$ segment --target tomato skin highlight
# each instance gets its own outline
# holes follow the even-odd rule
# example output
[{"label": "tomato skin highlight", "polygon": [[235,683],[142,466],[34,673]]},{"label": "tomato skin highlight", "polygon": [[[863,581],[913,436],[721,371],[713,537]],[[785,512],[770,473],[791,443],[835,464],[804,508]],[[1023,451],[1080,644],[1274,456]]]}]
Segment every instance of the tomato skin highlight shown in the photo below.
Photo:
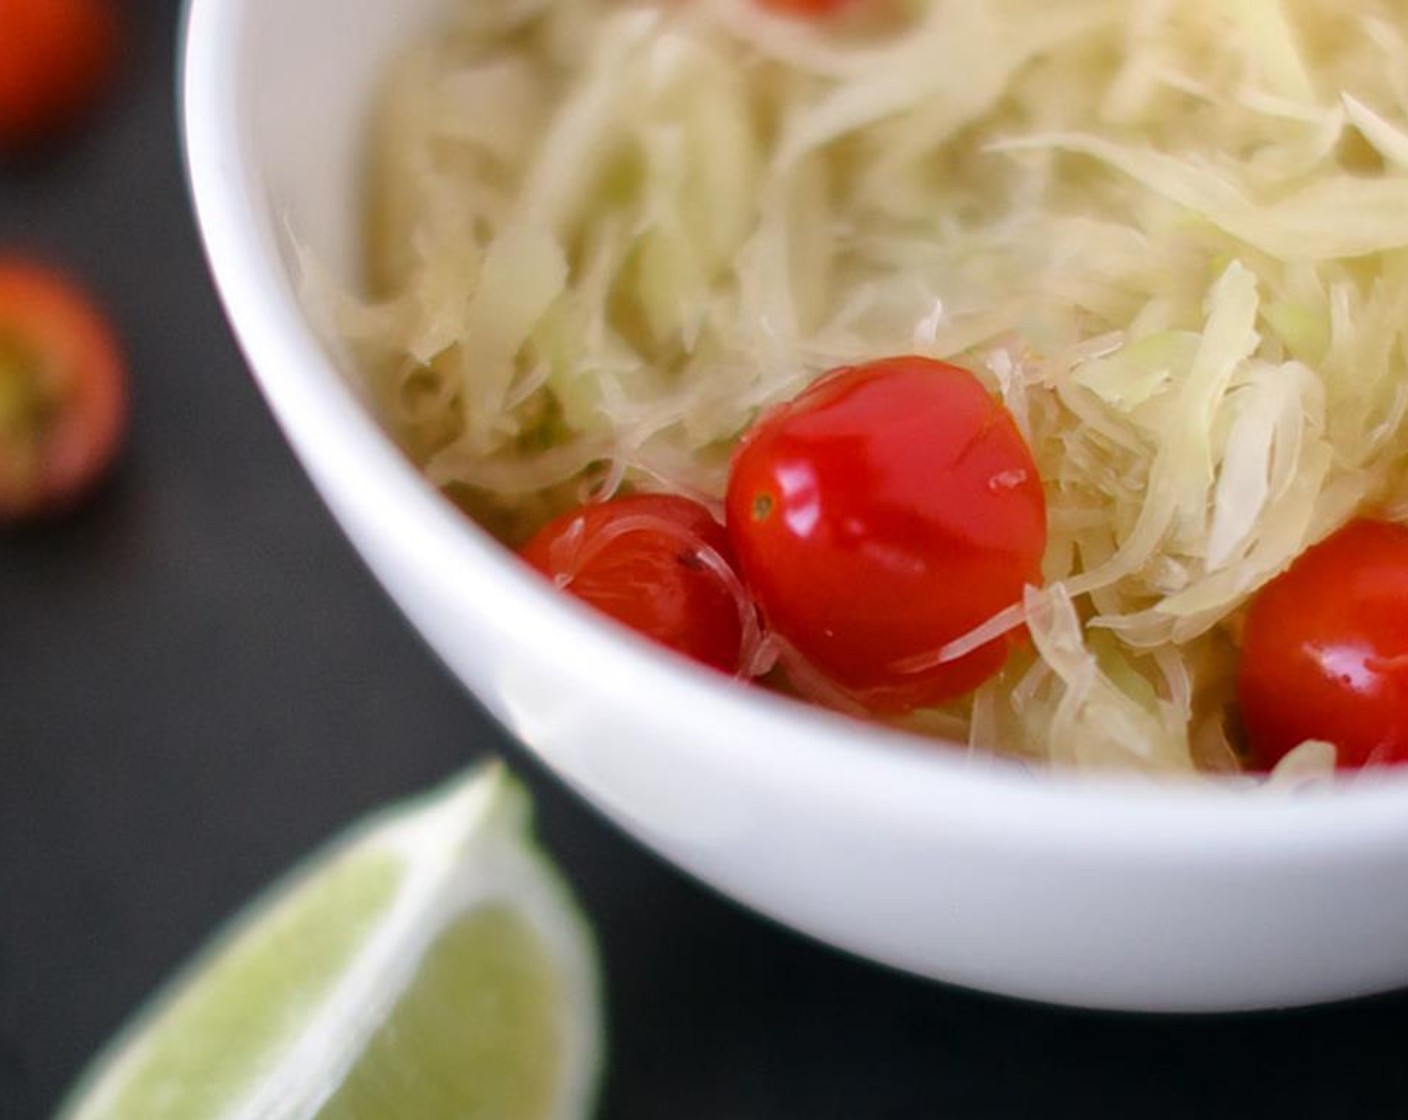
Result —
[{"label": "tomato skin highlight", "polygon": [[116,10],[110,0],[0,0],[0,149],[18,149],[32,145],[69,124],[92,101],[113,70],[119,38]]},{"label": "tomato skin highlight", "polygon": [[633,495],[579,508],[555,519],[538,532],[520,552],[524,559],[563,589],[642,634],[697,661],[731,674],[739,669],[743,631],[738,595],[702,553],[707,548],[732,571],[733,563],[727,534],[705,507],[689,499],[671,495]]},{"label": "tomato skin highlight", "polygon": [[742,574],[767,623],[817,668],[872,711],[897,713],[941,702],[969,691],[1002,668],[1011,641],[999,638],[954,661],[909,672],[900,663],[933,654],[1019,599],[1026,584],[1039,584],[1046,539],[1045,499],[1035,461],[1009,413],[968,370],[922,357],[897,357],[834,371],[757,422],[736,451],[726,502],[726,522]]},{"label": "tomato skin highlight", "polygon": [[46,267],[14,259],[0,259],[0,524],[64,512],[83,498],[107,473],[121,445],[128,409],[127,373],[119,342],[103,315],[77,286]]},{"label": "tomato skin highlight", "polygon": [[1330,741],[1337,746],[1337,766],[1343,770],[1408,761],[1408,527],[1381,521],[1358,518],[1306,551],[1255,595],[1246,617],[1238,675],[1238,698],[1254,766],[1267,770],[1306,738]]}]

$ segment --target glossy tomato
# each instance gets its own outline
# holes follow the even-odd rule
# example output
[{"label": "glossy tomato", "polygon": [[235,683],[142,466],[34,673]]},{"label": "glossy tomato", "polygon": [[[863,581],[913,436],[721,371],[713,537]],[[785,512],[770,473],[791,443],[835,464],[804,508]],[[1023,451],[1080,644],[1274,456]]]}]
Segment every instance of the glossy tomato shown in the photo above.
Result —
[{"label": "glossy tomato", "polygon": [[1335,743],[1341,768],[1408,761],[1408,527],[1360,518],[1308,550],[1256,595],[1246,616],[1238,678],[1238,697],[1254,765],[1269,769],[1291,749],[1309,738]]},{"label": "glossy tomato", "polygon": [[742,573],[768,624],[817,668],[873,711],[900,711],[933,704],[969,691],[1002,667],[1009,641],[996,639],[955,660],[915,670],[912,663],[930,656],[1020,598],[1025,585],[1039,583],[1046,538],[1045,502],[1037,466],[1011,416],[971,373],[953,365],[917,357],[899,357],[835,371],[763,418],[746,437],[735,456],[727,497],[727,526]]},{"label": "glossy tomato", "polygon": [[701,504],[679,496],[635,495],[583,507],[549,522],[522,550],[523,557],[560,587],[644,635],[705,664],[733,674],[739,668],[743,626],[741,586],[733,572],[729,543],[723,528]]},{"label": "glossy tomato", "polygon": [[0,149],[31,144],[67,123],[91,101],[112,69],[118,39],[116,12],[112,0],[0,0]]},{"label": "glossy tomato", "polygon": [[126,373],[118,342],[101,313],[76,286],[45,268],[16,260],[0,260],[0,521],[15,520],[61,511],[82,497],[106,472],[118,449],[125,424],[127,402]]}]

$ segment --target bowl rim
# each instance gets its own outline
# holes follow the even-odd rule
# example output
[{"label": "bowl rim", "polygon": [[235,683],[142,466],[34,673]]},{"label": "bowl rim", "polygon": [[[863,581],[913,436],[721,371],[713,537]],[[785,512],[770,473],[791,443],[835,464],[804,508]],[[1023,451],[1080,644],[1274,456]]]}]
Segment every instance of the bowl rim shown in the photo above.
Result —
[{"label": "bowl rim", "polygon": [[915,735],[871,725],[731,681],[658,650],[550,588],[422,479],[340,376],[314,326],[297,305],[267,216],[261,220],[258,171],[240,111],[241,0],[186,0],[177,47],[178,121],[185,173],[205,256],[222,304],[257,384],[301,462],[322,477],[355,476],[362,503],[375,503],[390,533],[442,570],[462,573],[461,595],[490,598],[512,628],[548,628],[557,646],[545,659],[563,665],[609,666],[614,678],[599,682],[611,694],[642,693],[673,711],[712,711],[736,731],[718,744],[732,766],[838,805],[865,802],[891,816],[944,814],[955,828],[1020,851],[1037,846],[1079,853],[1118,845],[1120,851],[1222,862],[1232,858],[1294,857],[1339,846],[1408,844],[1408,767],[1365,773],[1301,794],[1252,790],[1216,778],[1188,779],[1065,771],[945,750]]}]

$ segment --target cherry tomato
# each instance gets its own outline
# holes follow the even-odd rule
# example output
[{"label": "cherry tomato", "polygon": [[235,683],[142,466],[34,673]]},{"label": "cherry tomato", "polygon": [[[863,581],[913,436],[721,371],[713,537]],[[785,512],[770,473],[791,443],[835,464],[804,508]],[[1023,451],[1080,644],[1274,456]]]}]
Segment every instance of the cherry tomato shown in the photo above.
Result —
[{"label": "cherry tomato", "polygon": [[1308,550],[1255,596],[1246,617],[1238,676],[1238,697],[1254,765],[1268,769],[1295,746],[1310,738],[1335,743],[1340,768],[1408,761],[1408,527],[1359,518]]},{"label": "cherry tomato", "polygon": [[66,124],[92,100],[112,69],[117,47],[117,19],[111,0],[0,0],[0,147],[12,148],[33,143]]},{"label": "cherry tomato", "polygon": [[1011,416],[968,370],[920,357],[897,357],[835,371],[760,420],[736,451],[726,502],[726,523],[742,573],[768,624],[822,672],[874,712],[902,711],[943,701],[970,690],[1001,668],[1010,642],[998,638],[953,661],[918,669],[903,663],[926,658],[1020,598],[1024,585],[1039,583],[1046,536],[1044,495],[1036,465]]},{"label": "cherry tomato", "polygon": [[730,546],[723,528],[702,505],[686,498],[666,495],[634,495],[580,508],[556,519],[539,531],[521,551],[524,558],[564,589],[626,625],[672,649],[730,674],[738,670],[743,630],[738,579],[733,574]]},{"label": "cherry tomato", "polygon": [[118,344],[101,313],[70,282],[39,266],[13,260],[0,260],[0,523],[64,510],[83,496],[105,474],[121,442],[127,407],[126,373]]}]

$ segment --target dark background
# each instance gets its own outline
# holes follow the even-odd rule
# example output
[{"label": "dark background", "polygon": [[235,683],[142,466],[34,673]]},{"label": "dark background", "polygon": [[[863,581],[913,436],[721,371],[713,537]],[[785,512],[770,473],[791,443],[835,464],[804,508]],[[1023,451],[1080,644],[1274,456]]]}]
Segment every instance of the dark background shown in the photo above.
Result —
[{"label": "dark background", "polygon": [[1227,1019],[1108,1017],[1018,1005],[898,976],[811,944],[717,899],[624,840],[493,728],[395,615],[302,478],[248,378],[207,279],[184,188],[174,116],[177,0],[129,0],[126,71],[108,104],[73,141],[25,167],[0,167],[0,252],[22,250],[70,269],[98,293],[125,335],[135,380],[134,430],[119,476],[83,513],[65,523],[0,535],[0,1120],[46,1117],[77,1070],[151,988],[241,901],[316,842],[368,807],[419,789],[487,752],[504,753],[536,789],[545,840],[578,887],[603,943],[610,1003],[609,1067],[602,1118],[1108,1117],[1408,1117],[1408,997],[1290,1014]]}]

